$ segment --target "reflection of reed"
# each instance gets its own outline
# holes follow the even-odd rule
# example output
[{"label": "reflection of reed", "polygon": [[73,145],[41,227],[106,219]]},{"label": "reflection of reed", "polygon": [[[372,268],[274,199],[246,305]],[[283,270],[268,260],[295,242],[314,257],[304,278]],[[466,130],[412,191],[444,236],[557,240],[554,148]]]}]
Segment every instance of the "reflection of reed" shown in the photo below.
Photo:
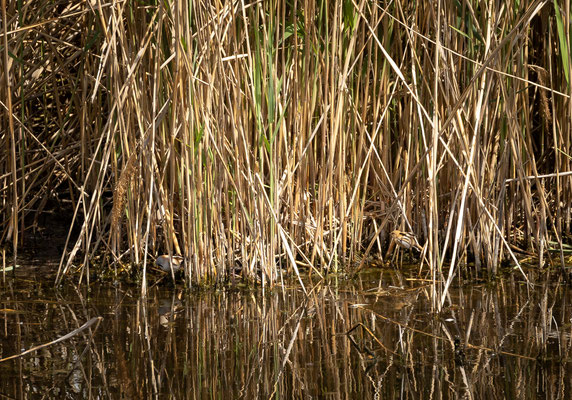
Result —
[{"label": "reflection of reed", "polygon": [[541,388],[545,398],[569,397],[567,385],[556,388],[569,371],[568,364],[559,362],[570,358],[570,333],[567,304],[572,300],[569,293],[552,290],[548,285],[532,293],[515,281],[496,286],[478,286],[450,289],[449,306],[438,316],[430,311],[430,287],[418,281],[407,281],[399,272],[386,270],[374,280],[364,274],[353,286],[307,285],[309,297],[296,288],[264,294],[253,291],[187,292],[154,287],[146,299],[132,297],[140,291],[96,289],[87,300],[79,291],[66,292],[54,302],[48,293],[40,289],[33,292],[44,301],[30,303],[28,293],[4,292],[4,312],[5,327],[0,345],[0,354],[12,354],[15,348],[30,348],[80,326],[82,321],[95,314],[104,317],[92,340],[87,332],[66,343],[59,343],[45,352],[0,364],[2,377],[18,376],[18,380],[0,379],[0,392],[13,397],[30,388],[32,377],[34,390],[56,397],[63,393],[102,394],[109,398],[268,398],[272,396],[286,398],[333,397],[356,398],[437,398],[440,392],[451,398],[527,398]]},{"label": "reflection of reed", "polygon": [[[426,398],[443,389],[461,396],[475,397],[476,393],[499,395],[497,387],[490,385],[490,370],[483,371],[484,366],[501,371],[507,363],[522,367],[530,361],[515,354],[529,357],[527,345],[521,344],[518,350],[498,349],[487,339],[496,337],[497,327],[483,323],[491,318],[491,301],[496,302],[500,292],[484,291],[481,287],[466,291],[457,299],[462,306],[450,309],[450,315],[439,321],[433,318],[428,306],[420,307],[420,303],[431,298],[423,287],[413,291],[399,292],[392,290],[390,295],[373,295],[352,291],[341,294],[318,286],[307,300],[300,292],[291,290],[286,297],[276,294],[263,298],[251,293],[207,293],[191,304],[183,300],[186,322],[181,325],[180,317],[174,324],[178,344],[183,343],[185,362],[177,363],[178,358],[173,353],[165,364],[165,371],[186,366],[191,373],[173,370],[164,376],[163,384],[180,394],[191,386],[195,398],[204,397],[208,393],[225,393],[233,397],[264,398],[276,392],[287,398],[325,395],[329,393],[357,393],[368,398],[380,391],[386,397],[395,397],[396,387],[401,389],[400,397]],[[460,351],[449,329],[462,335],[467,325],[471,325],[468,345]],[[343,334],[356,324],[361,324],[373,333],[353,332],[351,339]],[[528,303],[524,300],[521,310],[510,310],[521,319],[525,312],[535,320]],[[513,323],[497,311],[493,320],[507,323],[503,331]],[[433,374],[434,369],[445,371],[446,380]],[[351,307],[354,301],[370,305],[365,307]],[[363,352],[352,346],[352,341],[359,343]],[[499,343],[503,346],[510,335]],[[452,295],[457,296],[460,292],[452,290]],[[475,301],[481,308],[473,307]],[[499,388],[505,383],[498,381]]]}]

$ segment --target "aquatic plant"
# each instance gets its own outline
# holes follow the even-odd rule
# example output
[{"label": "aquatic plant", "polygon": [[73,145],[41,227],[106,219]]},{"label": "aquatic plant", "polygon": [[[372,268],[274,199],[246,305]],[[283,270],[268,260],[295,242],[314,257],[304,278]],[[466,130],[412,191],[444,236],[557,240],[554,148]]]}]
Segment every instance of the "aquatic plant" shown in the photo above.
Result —
[{"label": "aquatic plant", "polygon": [[188,283],[222,281],[240,265],[244,278],[260,279],[263,286],[280,282],[284,268],[299,274],[298,265],[309,266],[309,274],[331,271],[360,256],[382,257],[392,230],[412,231],[426,247],[428,265],[436,283],[435,304],[441,304],[453,276],[470,256],[476,270],[494,274],[505,258],[518,265],[517,249],[534,252],[542,265],[548,247],[559,249],[561,265],[565,264],[562,244],[570,230],[571,212],[569,70],[569,12],[556,2],[534,1],[487,3],[477,2],[282,1],[205,3],[170,0],[159,2],[2,2],[2,36],[0,164],[1,241],[9,243],[15,256],[29,229],[38,227],[43,212],[70,209],[73,219],[60,267],[60,279],[74,263],[82,265],[87,279],[91,255],[103,252],[111,263],[121,259],[147,268],[157,254],[182,254]]}]

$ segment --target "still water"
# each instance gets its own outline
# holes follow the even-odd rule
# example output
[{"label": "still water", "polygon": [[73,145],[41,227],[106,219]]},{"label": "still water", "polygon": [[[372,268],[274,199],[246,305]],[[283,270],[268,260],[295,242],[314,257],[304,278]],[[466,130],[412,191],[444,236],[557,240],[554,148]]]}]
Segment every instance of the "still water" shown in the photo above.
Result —
[{"label": "still water", "polygon": [[30,353],[18,359],[0,362],[0,398],[82,398],[265,399],[269,398],[450,399],[458,398],[567,399],[572,397],[571,340],[571,299],[568,283],[540,277],[532,290],[515,276],[492,284],[466,283],[453,287],[441,314],[431,313],[431,286],[424,280],[408,279],[394,269],[376,269],[349,280],[306,281],[307,296],[297,284],[273,291],[250,290],[199,291],[166,284],[155,285],[144,300],[136,286],[92,285],[91,291],[68,284],[57,290],[48,279],[9,278],[0,288],[0,358],[5,358],[62,337],[96,316],[102,319],[71,338]]}]

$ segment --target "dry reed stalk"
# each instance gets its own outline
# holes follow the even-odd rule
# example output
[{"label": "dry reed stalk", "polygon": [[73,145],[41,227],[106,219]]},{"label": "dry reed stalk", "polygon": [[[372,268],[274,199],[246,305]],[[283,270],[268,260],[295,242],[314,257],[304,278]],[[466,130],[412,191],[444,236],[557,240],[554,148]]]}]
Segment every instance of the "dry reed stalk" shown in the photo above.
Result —
[{"label": "dry reed stalk", "polygon": [[[14,125],[12,98],[13,76],[10,69],[15,65],[9,60],[8,53],[10,48],[8,44],[7,25],[7,10],[6,1],[2,0],[3,34],[3,60],[4,58],[3,80],[5,91],[6,105],[5,105],[8,122],[9,144],[4,146],[9,157],[10,161],[8,167],[11,172],[11,185],[7,184],[2,187],[7,188],[11,188],[11,205],[9,210],[6,210],[10,220],[4,222],[9,226],[3,231],[2,239],[8,241],[12,241],[12,245],[15,264],[17,260],[18,246],[20,240],[19,235],[20,212],[19,207],[18,184],[17,186],[18,177],[16,146],[16,133]],[[6,139],[3,142],[8,143],[8,135],[4,135]],[[3,204],[6,205],[6,198]],[[23,179],[21,184],[24,185]],[[26,192],[23,189],[22,193]]]}]

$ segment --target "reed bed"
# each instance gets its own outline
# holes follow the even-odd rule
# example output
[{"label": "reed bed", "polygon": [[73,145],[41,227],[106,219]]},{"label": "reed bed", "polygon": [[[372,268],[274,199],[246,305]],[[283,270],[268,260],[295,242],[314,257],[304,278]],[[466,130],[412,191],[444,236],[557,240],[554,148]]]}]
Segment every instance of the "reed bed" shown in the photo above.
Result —
[{"label": "reed bed", "polygon": [[472,260],[475,272],[495,274],[504,259],[518,265],[516,248],[534,253],[542,264],[551,249],[559,250],[557,260],[563,267],[571,219],[569,10],[557,1],[487,2],[416,2],[357,0],[343,1],[186,2],[180,1],[2,2],[1,134],[0,175],[1,238],[15,254],[42,213],[69,205],[78,233],[69,235],[60,266],[59,279],[79,264],[87,280],[93,255],[102,253],[115,265],[130,263],[147,271],[156,253],[183,254],[187,283],[224,282],[238,268],[246,279],[260,279],[263,287],[281,281],[284,270],[300,274],[298,266],[307,266],[310,274],[322,274],[373,257],[383,260],[392,229],[415,233],[424,247],[423,258],[437,283],[434,304],[441,305],[452,278]]}]

